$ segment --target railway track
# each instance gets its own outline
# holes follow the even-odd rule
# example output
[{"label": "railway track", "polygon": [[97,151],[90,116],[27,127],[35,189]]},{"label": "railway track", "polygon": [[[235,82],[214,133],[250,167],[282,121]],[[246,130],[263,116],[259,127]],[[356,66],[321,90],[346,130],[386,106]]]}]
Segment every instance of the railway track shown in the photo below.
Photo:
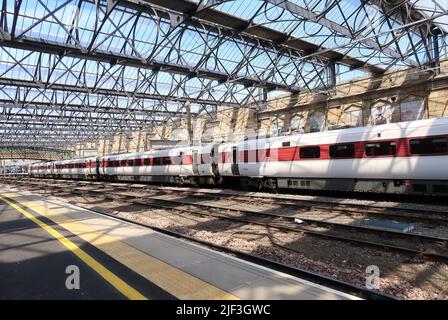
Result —
[{"label": "railway track", "polygon": [[[206,198],[213,200],[230,200],[243,202],[246,204],[273,204],[286,208],[308,210],[314,210],[330,212],[336,212],[347,215],[367,215],[385,219],[391,219],[403,222],[440,223],[448,224],[448,206],[445,210],[423,209],[418,209],[395,207],[391,208],[382,206],[351,203],[350,204],[330,203],[313,200],[273,199],[255,195],[234,194],[236,192],[225,190],[218,190],[213,192],[200,190],[193,188],[184,189],[172,187],[164,187],[142,184],[111,183],[105,182],[65,180],[52,180],[56,182],[61,182],[75,186],[82,185],[94,185],[98,187],[105,188],[112,187],[116,190],[130,191],[137,190],[148,192],[154,192],[161,191],[165,193],[169,192],[182,193],[187,194],[189,198],[196,197],[203,201]],[[24,184],[43,183],[48,186],[48,179],[40,179],[33,178],[21,182]]]},{"label": "railway track", "polygon": [[230,200],[242,202],[246,204],[269,205],[276,205],[284,208],[313,210],[337,212],[349,215],[355,215],[359,214],[410,222],[448,223],[448,212],[438,211],[431,211],[424,214],[419,210],[414,209],[394,208],[393,209],[381,207],[370,206],[358,204],[323,204],[317,201],[305,201],[299,200],[279,201],[276,199],[268,199],[264,197],[256,196],[240,196],[220,194],[211,194],[206,192],[181,190],[185,193],[192,197],[198,196],[202,201],[205,197],[214,200],[223,200],[228,201]]},{"label": "railway track", "polygon": [[[303,221],[309,222],[305,228],[293,223],[295,218],[278,215],[245,210],[227,208],[212,205],[194,204],[183,201],[172,200],[155,198],[142,200],[140,197],[115,193],[105,197],[111,200],[129,201],[134,204],[144,205],[149,207],[170,210],[174,213],[181,211],[196,215],[227,220],[238,223],[244,223],[258,225],[264,227],[274,228],[280,231],[306,234],[322,238],[347,242],[406,253],[436,260],[448,262],[448,254],[447,239],[404,233],[373,229],[360,226],[352,226],[308,219]],[[394,245],[398,237],[418,243],[415,247]],[[377,235],[377,239],[385,236],[389,239],[388,243],[384,241],[385,239],[374,241],[366,240]],[[345,230],[352,232],[362,233],[362,237],[357,237],[352,234],[346,236]],[[324,231],[317,231],[314,225],[327,227]],[[178,206],[181,205],[186,205],[194,208],[183,208]],[[101,191],[88,191],[86,192],[101,193]],[[80,190],[80,195],[86,191]],[[266,216],[269,220],[261,218]],[[424,249],[417,248],[422,246]],[[203,211],[204,207],[207,211]],[[283,220],[287,220],[288,224]],[[339,229],[343,229],[342,233]]]},{"label": "railway track", "polygon": [[[134,189],[149,192],[157,191],[183,193],[189,196],[199,196],[203,199],[204,198],[228,200],[236,199],[245,203],[261,203],[265,204],[272,203],[296,209],[305,208],[323,210],[328,210],[346,213],[362,213],[387,218],[420,221],[448,223],[448,206],[442,210],[429,209],[426,207],[423,209],[419,209],[396,207],[388,207],[376,205],[368,205],[356,203],[343,204],[345,203],[326,202],[321,200],[307,200],[272,198],[272,194],[266,193],[266,196],[260,196],[255,194],[246,195],[239,192],[223,189],[212,189],[208,191],[200,190],[196,188],[187,188],[169,187],[146,184],[115,183],[111,182],[70,180],[50,180],[52,181],[75,185],[93,185],[104,188],[113,186],[115,190],[129,191]],[[42,182],[47,185],[49,179],[31,178],[24,179],[22,178],[16,182],[25,184]]]},{"label": "railway track", "polygon": [[[55,184],[46,185],[46,189],[55,189],[73,194],[82,195],[86,193],[103,196],[111,200],[117,200],[172,211],[175,215],[181,212],[193,215],[225,220],[237,223],[251,224],[274,229],[284,232],[300,233],[322,238],[353,243],[360,245],[395,251],[438,261],[448,261],[448,239],[423,235],[374,229],[369,227],[343,224],[320,220],[299,218],[304,224],[297,224],[297,216],[288,216],[281,214],[270,213],[253,210],[231,208],[214,204],[197,203],[191,200],[169,199],[152,196],[150,200],[145,196],[118,192],[116,186],[109,186],[109,190],[103,185],[95,183],[89,185],[94,188],[79,187],[76,181],[68,184],[60,185]],[[38,187],[43,185],[38,183]]]}]

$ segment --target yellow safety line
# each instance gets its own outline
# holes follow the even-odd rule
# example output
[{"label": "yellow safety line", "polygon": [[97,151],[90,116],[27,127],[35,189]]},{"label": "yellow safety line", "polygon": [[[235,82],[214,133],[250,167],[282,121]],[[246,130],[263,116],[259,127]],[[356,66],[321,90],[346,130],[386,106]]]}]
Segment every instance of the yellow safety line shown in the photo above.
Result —
[{"label": "yellow safety line", "polygon": [[17,205],[1,196],[0,199],[18,211],[38,225],[59,241],[62,244],[101,276],[126,297],[133,300],[147,300],[147,298],[114,274],[91,256],[56,230]]},{"label": "yellow safety line", "polygon": [[5,194],[24,206],[53,221],[65,229],[85,240],[124,265],[142,276],[151,282],[180,299],[197,299],[201,300],[208,299],[228,299],[235,300],[239,298],[231,294],[164,262],[120,241],[106,234],[102,230],[95,229],[82,222],[76,221],[65,216],[64,214],[37,204],[38,201],[31,201],[24,199],[14,194]]}]

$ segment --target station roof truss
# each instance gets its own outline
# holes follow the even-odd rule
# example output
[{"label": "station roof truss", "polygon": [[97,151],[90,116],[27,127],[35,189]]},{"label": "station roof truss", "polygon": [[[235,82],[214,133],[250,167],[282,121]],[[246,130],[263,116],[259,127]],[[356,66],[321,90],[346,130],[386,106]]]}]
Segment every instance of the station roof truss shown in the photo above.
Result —
[{"label": "station roof truss", "polygon": [[56,160],[63,160],[72,158],[75,154],[73,152],[61,149],[48,148],[42,147],[11,146],[0,146],[0,159],[20,159],[43,160],[47,161]]},{"label": "station roof truss", "polygon": [[446,50],[447,3],[439,0],[215,0],[0,0],[0,145],[34,145],[63,147],[68,144],[143,128],[151,131],[161,124],[172,123],[177,124],[189,115],[194,117],[205,113],[211,116],[220,107],[259,106],[265,101],[267,92],[330,92],[337,83],[357,77],[383,73],[389,70],[410,67],[436,70],[441,51]]}]

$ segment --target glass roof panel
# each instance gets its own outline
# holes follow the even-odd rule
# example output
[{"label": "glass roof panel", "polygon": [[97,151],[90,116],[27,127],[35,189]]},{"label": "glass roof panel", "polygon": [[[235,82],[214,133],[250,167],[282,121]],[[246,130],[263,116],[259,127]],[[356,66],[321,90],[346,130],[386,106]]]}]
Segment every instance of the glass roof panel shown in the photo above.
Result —
[{"label": "glass roof panel", "polygon": [[[174,0],[158,6],[147,0],[144,7],[139,1],[22,0],[5,0],[1,18],[0,36],[2,40],[0,50],[0,100],[5,104],[1,107],[11,121],[22,127],[33,114],[37,120],[79,126],[91,122],[90,133],[98,128],[98,122],[111,124],[110,129],[122,126],[124,131],[145,123],[177,121],[182,118],[185,102],[191,102],[193,112],[248,104],[261,105],[264,90],[274,97],[277,92],[330,91],[335,83],[330,71],[336,65],[336,84],[372,74],[406,67],[427,68],[433,65],[436,46],[442,53],[447,51],[446,34],[448,27],[448,0],[416,0],[402,1],[392,6],[389,1],[377,0],[226,0],[208,8],[205,0]],[[191,15],[195,4],[199,6],[196,14]],[[440,28],[442,37],[435,33],[435,28]],[[107,135],[109,126],[102,126]],[[187,6],[190,11],[181,11]]]}]

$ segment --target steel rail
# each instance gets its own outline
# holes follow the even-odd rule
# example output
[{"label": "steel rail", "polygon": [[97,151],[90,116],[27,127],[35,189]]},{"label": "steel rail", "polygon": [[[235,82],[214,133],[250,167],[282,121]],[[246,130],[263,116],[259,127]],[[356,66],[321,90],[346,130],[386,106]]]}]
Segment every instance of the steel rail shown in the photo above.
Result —
[{"label": "steel rail", "polygon": [[[122,197],[121,201],[128,201],[134,198],[133,203],[143,205],[178,211],[182,211],[197,215],[213,217],[223,219],[274,228],[284,231],[299,233],[303,233],[326,238],[365,245],[385,249],[391,249],[399,252],[426,257],[438,261],[448,261],[448,256],[434,252],[420,250],[412,248],[377,242],[321,232],[300,227],[290,227],[274,223],[264,222],[227,215],[207,213],[202,210],[201,211],[191,210],[154,203],[149,203],[148,200],[144,201],[134,200],[143,198],[142,197],[126,194],[120,194],[111,189],[107,191],[114,193],[104,197],[116,200],[112,195]],[[268,216],[274,216],[271,214],[246,210],[232,209],[231,208],[186,202],[178,200],[172,200],[156,198],[152,198],[151,201],[167,202],[173,204],[180,204],[212,209],[227,210],[241,212],[245,212],[252,215],[256,214]],[[320,221],[321,225],[350,229],[359,231],[361,229],[364,231],[367,229],[372,232],[392,235],[396,235],[396,232],[381,230],[370,228],[361,228],[357,226],[351,226]],[[438,238],[427,236],[423,236],[416,234],[399,233],[399,236],[428,241],[433,241],[438,245],[442,243],[446,245],[447,238]],[[104,196],[104,190],[75,188],[67,191],[70,193],[78,194],[87,193],[99,194]],[[50,188],[65,189],[70,186],[51,185]],[[313,219],[312,223],[317,223]],[[41,191],[40,187],[38,190]]]}]

